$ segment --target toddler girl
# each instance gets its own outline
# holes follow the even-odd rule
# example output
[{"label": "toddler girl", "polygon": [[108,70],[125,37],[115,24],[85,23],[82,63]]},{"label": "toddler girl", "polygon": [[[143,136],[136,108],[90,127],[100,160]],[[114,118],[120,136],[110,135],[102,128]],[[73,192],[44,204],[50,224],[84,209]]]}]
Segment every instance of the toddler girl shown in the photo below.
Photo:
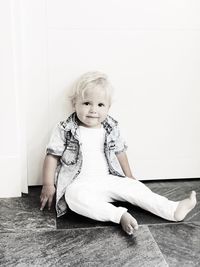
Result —
[{"label": "toddler girl", "polygon": [[138,225],[136,219],[128,213],[127,209],[123,207],[116,207],[111,203],[118,200],[129,202],[153,213],[167,220],[174,221],[180,221],[196,206],[196,194],[193,190],[189,197],[179,202],[172,201],[151,191],[148,187],[133,177],[128,161],[126,153],[126,146],[120,134],[118,123],[108,113],[111,104],[112,92],[112,87],[105,74],[98,72],[90,72],[81,76],[75,86],[71,100],[75,112],[64,121],[60,122],[55,128],[53,132],[49,143],[47,147],[47,154],[45,158],[43,172],[43,186],[40,198],[41,200],[41,211],[47,203],[50,209],[55,190],[54,184],[56,184],[56,209],[58,217],[66,213],[68,205],[71,210],[77,213],[90,218],[101,221],[110,221],[121,224],[124,231],[129,234],[138,229]]}]

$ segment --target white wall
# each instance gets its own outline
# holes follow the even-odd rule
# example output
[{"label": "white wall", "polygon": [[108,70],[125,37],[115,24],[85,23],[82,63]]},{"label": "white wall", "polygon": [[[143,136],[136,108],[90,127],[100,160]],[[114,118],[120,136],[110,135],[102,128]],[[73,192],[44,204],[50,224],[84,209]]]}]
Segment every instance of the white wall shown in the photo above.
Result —
[{"label": "white wall", "polygon": [[135,176],[141,179],[186,178],[200,177],[200,122],[199,118],[200,112],[200,78],[199,74],[200,66],[200,2],[196,0],[151,1],[117,0],[76,0],[72,1],[56,0],[34,0],[25,1],[21,0],[22,5],[23,31],[23,67],[24,81],[28,94],[27,148],[28,164],[28,179],[30,185],[40,184],[42,164],[46,145],[51,130],[55,123],[69,115],[69,108],[66,98],[66,91],[74,80],[81,74],[89,70],[101,70],[108,74],[116,89],[116,100],[111,110],[111,114],[119,120],[129,147],[128,154]]},{"label": "white wall", "polygon": [[1,75],[0,82],[0,123],[1,127],[0,136],[0,173],[1,171],[0,180],[0,197],[14,197],[21,196],[21,192],[27,192],[26,157],[26,147],[23,128],[25,126],[23,113],[24,113],[23,105],[20,99],[22,91],[19,90],[20,86],[20,69],[19,58],[20,54],[19,49],[19,31],[18,8],[13,1],[0,1],[0,30],[1,34],[0,49],[0,71]]}]

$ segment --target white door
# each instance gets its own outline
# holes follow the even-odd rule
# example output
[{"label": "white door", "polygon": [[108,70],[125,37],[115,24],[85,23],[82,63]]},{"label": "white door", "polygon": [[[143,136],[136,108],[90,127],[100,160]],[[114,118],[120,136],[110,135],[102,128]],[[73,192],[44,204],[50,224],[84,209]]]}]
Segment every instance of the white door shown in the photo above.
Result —
[{"label": "white door", "polygon": [[24,1],[22,6],[24,37],[24,75],[28,93],[28,173],[29,185],[41,184],[41,172],[44,155],[50,132],[55,123],[64,118],[70,113],[69,104],[66,99],[67,91],[75,79],[84,72],[91,70],[99,70],[107,73],[116,90],[115,101],[110,113],[119,121],[129,148],[128,153],[134,175],[140,179],[156,179],[189,178],[200,177],[200,144],[199,140],[200,132],[200,88],[200,19],[199,15],[200,7],[198,3],[191,5],[191,1],[186,1],[180,10],[181,1],[169,1],[165,2],[153,1],[120,1],[103,0],[98,2],[90,0],[62,1],[44,1]]}]

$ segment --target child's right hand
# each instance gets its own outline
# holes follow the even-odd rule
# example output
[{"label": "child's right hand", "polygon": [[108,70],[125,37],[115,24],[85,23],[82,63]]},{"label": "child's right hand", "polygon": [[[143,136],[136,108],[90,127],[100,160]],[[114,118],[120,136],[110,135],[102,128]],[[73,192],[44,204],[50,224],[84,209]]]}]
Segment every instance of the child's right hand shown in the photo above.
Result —
[{"label": "child's right hand", "polygon": [[40,198],[41,205],[40,210],[43,210],[47,203],[48,201],[48,209],[50,210],[54,195],[56,190],[55,191],[55,186],[53,185],[43,185],[41,193]]}]

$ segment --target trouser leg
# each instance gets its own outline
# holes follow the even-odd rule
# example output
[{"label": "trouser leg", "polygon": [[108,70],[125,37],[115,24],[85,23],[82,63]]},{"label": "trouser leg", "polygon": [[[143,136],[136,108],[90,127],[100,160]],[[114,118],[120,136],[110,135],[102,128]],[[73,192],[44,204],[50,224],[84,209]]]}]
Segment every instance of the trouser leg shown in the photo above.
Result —
[{"label": "trouser leg", "polygon": [[104,194],[103,190],[100,190],[100,186],[96,187],[89,184],[75,182],[70,185],[67,189],[65,194],[65,198],[68,205],[70,209],[79,214],[90,218],[95,220],[102,221],[111,221],[115,223],[119,223],[122,215],[128,209],[121,207],[116,207],[110,203],[111,199],[106,195]]},{"label": "trouser leg", "polygon": [[112,176],[110,182],[110,194],[113,200],[117,200],[126,201],[134,205],[136,205],[158,216],[171,221],[175,221],[174,214],[179,202],[172,201],[163,196],[153,192],[145,185],[140,181],[129,178],[123,178],[119,179],[118,177]]}]

